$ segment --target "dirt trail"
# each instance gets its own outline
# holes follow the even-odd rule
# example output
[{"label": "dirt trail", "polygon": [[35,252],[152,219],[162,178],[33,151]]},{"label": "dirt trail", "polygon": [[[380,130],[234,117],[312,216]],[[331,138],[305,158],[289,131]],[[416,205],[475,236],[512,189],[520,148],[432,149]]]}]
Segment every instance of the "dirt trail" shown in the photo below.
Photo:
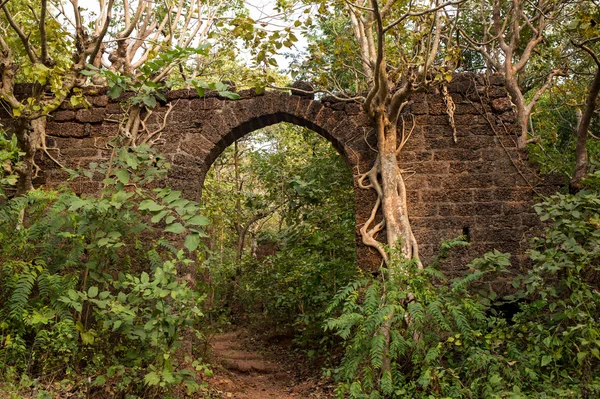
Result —
[{"label": "dirt trail", "polygon": [[219,335],[211,340],[213,357],[222,368],[216,368],[215,373],[209,382],[211,386],[219,391],[222,398],[248,399],[285,399],[316,398],[320,399],[331,398],[317,381],[310,379],[298,382],[298,376],[294,374],[293,359],[286,363],[272,359],[260,352],[258,347],[247,340],[243,331],[240,330]]}]

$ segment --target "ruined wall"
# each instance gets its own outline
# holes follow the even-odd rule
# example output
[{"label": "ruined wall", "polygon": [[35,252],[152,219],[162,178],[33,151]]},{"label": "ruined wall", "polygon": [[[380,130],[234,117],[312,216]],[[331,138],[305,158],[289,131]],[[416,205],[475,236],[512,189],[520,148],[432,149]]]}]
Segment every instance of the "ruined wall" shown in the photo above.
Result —
[{"label": "ruined wall", "polygon": [[[456,108],[454,115],[457,137],[455,143],[443,95],[437,92],[423,93],[413,96],[403,115],[407,132],[414,126],[411,138],[399,156],[399,164],[405,173],[412,224],[424,258],[429,260],[436,253],[441,240],[467,233],[472,246],[458,250],[445,268],[457,273],[473,258],[492,249],[514,253],[517,265],[522,241],[539,223],[531,207],[536,195],[554,192],[561,181],[555,176],[539,176],[525,154],[516,150],[515,116],[500,79],[492,78],[488,82],[478,75],[466,74],[457,76],[448,87]],[[375,199],[374,193],[356,188],[356,176],[370,168],[375,159],[375,137],[369,119],[358,104],[338,102],[330,98],[317,101],[307,96],[272,93],[257,95],[252,91],[243,91],[241,100],[233,101],[210,94],[200,99],[193,90],[180,90],[168,93],[168,100],[173,106],[163,133],[164,143],[158,148],[173,162],[168,184],[183,191],[187,197],[199,200],[205,174],[218,155],[235,140],[261,127],[285,121],[308,127],[328,139],[344,158],[355,176],[355,205],[357,230],[368,216]],[[105,144],[118,133],[118,120],[124,116],[120,102],[109,100],[103,88],[87,90],[87,97],[92,106],[87,109],[72,109],[67,103],[47,119],[47,145],[54,148],[51,154],[68,167],[85,166],[90,162],[109,157],[111,151]],[[67,175],[42,155],[40,161],[45,170],[35,182],[51,186],[64,183]],[[379,261],[374,251],[363,246],[357,236],[359,265],[366,268],[378,267]],[[99,190],[100,182],[81,179],[70,184],[77,193],[93,193]],[[155,110],[150,122],[151,128],[159,126],[168,108],[163,104]],[[11,125],[4,115],[4,125]]]}]

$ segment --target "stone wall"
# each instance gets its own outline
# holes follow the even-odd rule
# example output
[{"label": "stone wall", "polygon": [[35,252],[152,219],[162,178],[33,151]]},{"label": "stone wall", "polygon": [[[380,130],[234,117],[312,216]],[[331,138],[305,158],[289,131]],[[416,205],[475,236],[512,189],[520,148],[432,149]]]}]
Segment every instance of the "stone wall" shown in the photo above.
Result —
[{"label": "stone wall", "polygon": [[[446,266],[448,271],[459,273],[469,260],[489,250],[496,249],[513,253],[515,266],[520,264],[521,244],[540,225],[532,209],[536,195],[554,192],[562,181],[555,176],[539,176],[535,167],[528,162],[526,154],[517,150],[515,116],[501,80],[493,77],[488,82],[476,74],[457,75],[448,87],[455,106],[456,143],[446,110],[445,98],[437,92],[423,93],[413,96],[403,115],[406,132],[414,125],[412,136],[399,156],[399,164],[405,173],[412,224],[424,259],[432,259],[442,240],[466,234],[472,245],[455,253]],[[159,149],[173,162],[168,184],[183,191],[189,198],[199,200],[205,175],[212,163],[224,149],[237,139],[259,128],[281,122],[289,122],[310,128],[330,141],[346,161],[355,176],[355,206],[357,231],[368,216],[375,199],[374,193],[356,188],[356,176],[370,168],[375,159],[375,139],[370,120],[357,103],[346,103],[327,98],[317,101],[308,96],[269,92],[258,96],[252,91],[241,91],[241,100],[231,101],[210,93],[200,99],[193,90],[180,90],[168,93],[168,100],[173,107],[163,133],[164,143]],[[104,89],[89,89],[86,95],[92,107],[85,109],[72,109],[67,103],[47,119],[47,147],[54,147],[51,154],[68,167],[85,166],[90,162],[109,157],[111,151],[105,144],[118,133],[118,120],[124,116],[120,102],[109,100]],[[42,155],[40,161],[45,171],[35,182],[51,186],[64,183],[67,175]],[[378,267],[379,261],[374,251],[362,245],[357,233],[359,265],[364,268]],[[77,193],[93,193],[98,191],[101,182],[84,180],[69,183]],[[149,128],[158,127],[168,108],[163,104],[154,111]],[[11,121],[0,115],[0,119],[9,127]]]}]

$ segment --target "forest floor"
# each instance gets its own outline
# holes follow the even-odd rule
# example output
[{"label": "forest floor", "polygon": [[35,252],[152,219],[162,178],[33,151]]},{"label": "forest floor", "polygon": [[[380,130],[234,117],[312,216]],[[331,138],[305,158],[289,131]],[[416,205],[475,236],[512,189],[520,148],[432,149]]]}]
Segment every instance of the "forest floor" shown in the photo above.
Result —
[{"label": "forest floor", "polygon": [[233,331],[215,336],[211,341],[214,374],[208,383],[219,398],[251,399],[288,399],[311,398],[320,399],[333,398],[331,382],[326,381],[319,377],[320,371],[316,370],[298,355],[292,351],[291,338],[285,337],[258,338],[252,337],[246,330],[238,329]]}]

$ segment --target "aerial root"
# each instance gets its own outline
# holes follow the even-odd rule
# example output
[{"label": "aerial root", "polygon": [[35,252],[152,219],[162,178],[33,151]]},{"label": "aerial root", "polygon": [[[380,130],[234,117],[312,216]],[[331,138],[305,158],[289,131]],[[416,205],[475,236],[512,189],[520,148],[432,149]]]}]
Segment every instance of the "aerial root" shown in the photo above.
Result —
[{"label": "aerial root", "polygon": [[152,109],[141,108],[140,106],[133,106],[129,108],[128,117],[122,121],[119,129],[121,133],[125,138],[128,146],[136,147],[145,144],[152,146],[163,143],[162,134],[165,130],[168,118],[173,108],[178,102],[178,101],[173,104],[169,103],[166,111],[157,129],[151,131],[148,126],[148,122],[154,113]]},{"label": "aerial root", "polygon": [[[377,195],[376,201],[367,220],[360,229],[361,237],[364,244],[377,250],[386,263],[387,262],[388,256],[382,243],[375,239],[376,235],[385,227],[385,218],[373,225],[382,202],[383,196],[383,191],[378,179],[381,171],[380,161],[378,156],[374,165],[368,172],[359,175],[358,180],[358,186],[362,189],[373,189]],[[368,179],[368,183],[364,182]]]}]

